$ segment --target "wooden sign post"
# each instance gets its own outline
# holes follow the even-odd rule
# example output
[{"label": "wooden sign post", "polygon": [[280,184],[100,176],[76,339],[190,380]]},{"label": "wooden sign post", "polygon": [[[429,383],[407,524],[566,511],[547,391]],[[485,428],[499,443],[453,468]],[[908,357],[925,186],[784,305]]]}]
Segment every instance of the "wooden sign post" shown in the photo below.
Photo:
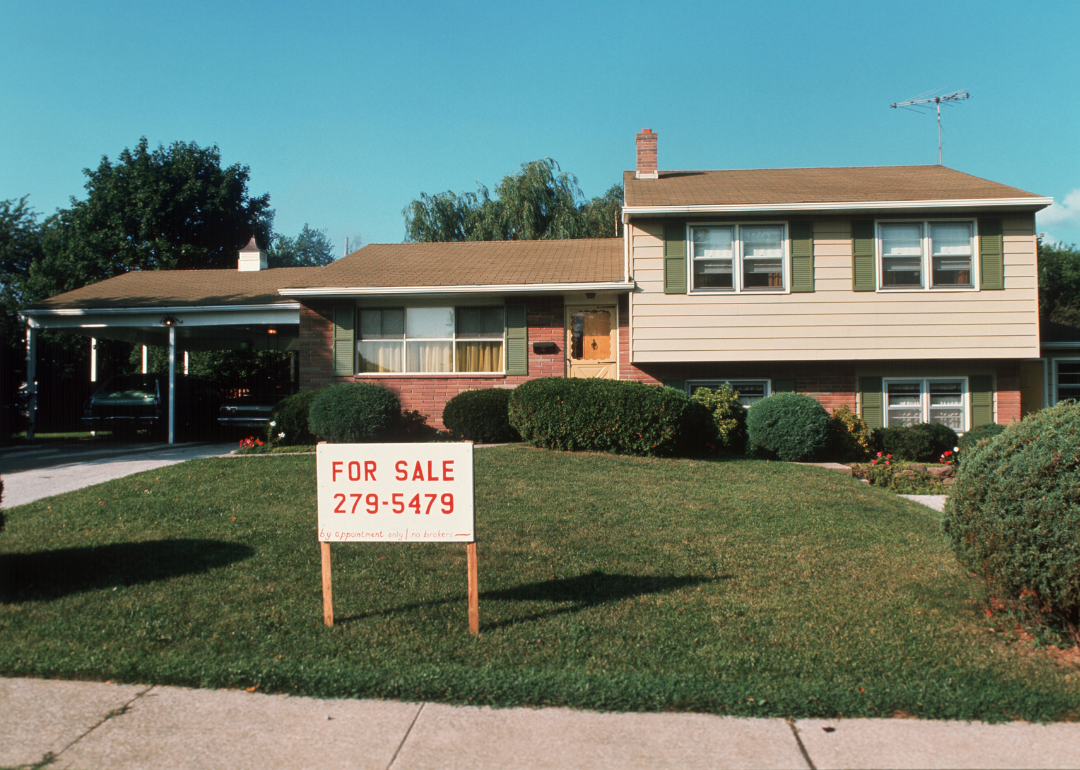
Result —
[{"label": "wooden sign post", "polygon": [[436,444],[321,444],[317,446],[318,525],[321,554],[324,621],[328,627],[333,625],[330,542],[462,542],[466,544],[468,577],[468,616],[470,633],[479,634],[479,620],[473,465],[473,445],[469,443],[440,443]]}]

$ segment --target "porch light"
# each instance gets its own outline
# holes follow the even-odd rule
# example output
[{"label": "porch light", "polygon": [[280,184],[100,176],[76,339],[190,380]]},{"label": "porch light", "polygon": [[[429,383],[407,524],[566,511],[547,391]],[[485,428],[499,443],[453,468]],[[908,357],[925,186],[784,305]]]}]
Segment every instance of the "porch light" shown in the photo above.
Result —
[{"label": "porch light", "polygon": [[159,323],[166,327],[172,327],[180,325],[184,322],[172,316],[166,316],[161,319]]}]

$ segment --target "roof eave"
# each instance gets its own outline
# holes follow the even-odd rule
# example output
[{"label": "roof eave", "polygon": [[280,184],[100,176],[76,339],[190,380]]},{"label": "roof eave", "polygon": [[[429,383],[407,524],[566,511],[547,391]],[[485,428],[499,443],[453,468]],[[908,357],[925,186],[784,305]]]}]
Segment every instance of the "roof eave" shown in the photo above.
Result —
[{"label": "roof eave", "polygon": [[1020,198],[970,199],[884,201],[851,201],[767,204],[682,205],[646,206],[629,205],[623,207],[623,213],[628,216],[665,214],[800,213],[851,211],[906,210],[914,211],[979,208],[1025,210],[1037,211],[1047,207],[1053,203],[1053,199],[1045,197],[1025,197]]},{"label": "roof eave", "polygon": [[325,297],[398,296],[452,296],[474,294],[544,294],[564,292],[632,292],[636,285],[634,281],[599,281],[597,282],[540,283],[524,284],[425,286],[391,287],[317,287],[280,289],[279,293],[284,296],[310,298]]}]

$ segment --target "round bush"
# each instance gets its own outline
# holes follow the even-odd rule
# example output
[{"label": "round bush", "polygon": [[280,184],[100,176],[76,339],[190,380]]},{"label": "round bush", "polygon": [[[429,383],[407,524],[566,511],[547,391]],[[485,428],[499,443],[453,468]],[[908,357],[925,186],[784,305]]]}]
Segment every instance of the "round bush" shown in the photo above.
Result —
[{"label": "round bush", "polygon": [[1076,635],[1080,626],[1080,404],[1068,401],[1033,414],[987,442],[968,448],[945,508],[944,529],[961,563],[986,580],[994,582],[1007,597],[1034,600],[1039,608],[1059,613]]},{"label": "round bush", "polygon": [[968,431],[958,439],[958,445],[962,456],[966,451],[976,446],[981,440],[993,438],[1006,430],[1008,426],[995,423],[990,423],[978,427]]},{"label": "round bush", "polygon": [[944,452],[953,450],[958,444],[959,439],[955,431],[947,426],[939,424],[920,423],[915,425],[876,429],[871,436],[871,443],[875,451],[879,451],[892,455],[894,459],[925,463],[936,463]]},{"label": "round bush", "polygon": [[309,413],[309,426],[311,431],[331,443],[359,443],[377,440],[388,436],[394,429],[400,414],[400,403],[398,397],[387,389],[370,383],[347,383],[330,386],[319,391],[311,401]]},{"label": "round bush", "polygon": [[[309,431],[308,418],[311,402],[319,390],[301,392],[285,398],[277,404],[271,414],[270,423],[267,427],[267,437],[269,442],[285,445],[310,445],[316,443],[316,437]],[[279,437],[282,432],[285,437]]]},{"label": "round bush", "polygon": [[810,396],[794,393],[779,393],[757,402],[748,412],[747,419],[748,438],[756,454],[791,462],[804,462],[814,460],[825,454],[829,448],[832,429],[832,420],[822,405]]},{"label": "round bush", "polygon": [[689,400],[683,391],[629,381],[551,377],[531,380],[513,390],[509,408],[510,423],[527,443],[550,449],[597,451],[646,456],[671,454],[680,448],[684,433]]},{"label": "round bush", "polygon": [[480,443],[497,443],[513,441],[517,439],[516,431],[510,426],[508,410],[512,390],[500,388],[487,388],[462,392],[448,401],[443,412],[443,422],[446,427],[455,437]]}]

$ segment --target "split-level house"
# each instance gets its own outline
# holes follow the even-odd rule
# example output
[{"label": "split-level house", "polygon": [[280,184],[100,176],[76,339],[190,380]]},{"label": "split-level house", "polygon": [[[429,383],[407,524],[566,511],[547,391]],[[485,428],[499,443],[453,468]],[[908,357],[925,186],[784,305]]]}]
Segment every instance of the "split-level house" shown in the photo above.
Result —
[{"label": "split-level house", "polygon": [[[326,267],[267,270],[255,244],[248,245],[225,291],[211,291],[206,270],[172,274],[169,283],[125,275],[27,308],[30,325],[75,327],[72,312],[104,304],[111,318],[136,317],[135,298],[147,318],[168,309],[180,348],[187,332],[194,348],[200,313],[224,319],[223,305],[243,306],[251,321],[236,335],[216,321],[212,346],[274,326],[273,345],[296,353],[300,390],[342,382],[374,382],[398,392],[404,409],[417,409],[438,426],[445,401],[465,389],[514,386],[543,376],[610,377],[692,390],[729,381],[748,405],[782,390],[810,394],[831,410],[845,404],[873,426],[939,421],[961,432],[992,421],[1007,423],[1046,403],[1038,317],[1035,213],[1052,200],[940,166],[692,171],[659,171],[656,134],[646,129],[637,135],[637,169],[624,174],[623,238],[587,240],[379,244],[367,246]],[[93,334],[106,336],[98,313]]]}]

